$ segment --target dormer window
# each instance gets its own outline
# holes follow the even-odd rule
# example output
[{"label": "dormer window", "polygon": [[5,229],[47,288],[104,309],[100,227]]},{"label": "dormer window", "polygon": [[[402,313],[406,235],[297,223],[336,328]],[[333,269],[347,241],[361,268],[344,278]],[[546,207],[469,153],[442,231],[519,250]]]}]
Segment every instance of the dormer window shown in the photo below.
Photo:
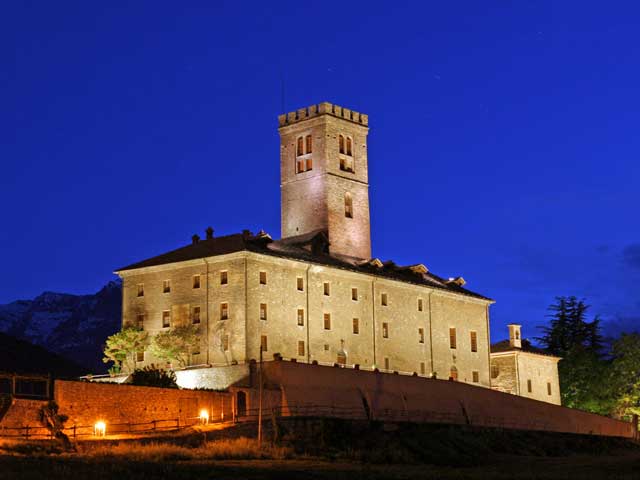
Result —
[{"label": "dormer window", "polygon": [[307,171],[312,170],[313,165],[312,158],[310,155],[312,152],[312,135],[307,135],[298,137],[296,143],[296,173],[302,173]]}]

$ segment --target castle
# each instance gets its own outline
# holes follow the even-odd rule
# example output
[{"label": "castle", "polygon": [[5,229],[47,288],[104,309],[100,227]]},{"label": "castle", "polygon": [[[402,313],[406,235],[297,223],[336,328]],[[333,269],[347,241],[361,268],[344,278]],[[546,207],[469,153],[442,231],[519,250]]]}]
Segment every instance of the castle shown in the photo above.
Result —
[{"label": "castle", "polygon": [[[199,324],[201,345],[192,351],[189,370],[218,371],[231,367],[238,369],[264,354],[267,360],[274,354],[303,363],[314,363],[455,380],[489,388],[498,363],[503,364],[499,389],[559,404],[557,368],[540,373],[537,362],[549,360],[535,353],[526,358],[543,383],[552,384],[553,395],[542,388],[527,392],[508,387],[514,369],[505,367],[504,351],[491,353],[489,333],[489,308],[493,300],[466,288],[464,278],[439,277],[424,264],[400,265],[371,256],[367,137],[369,130],[367,115],[326,102],[279,116],[281,189],[281,240],[275,240],[266,232],[246,232],[218,237],[210,227],[203,238],[194,235],[189,245],[116,270],[123,282],[123,326],[138,326],[153,335],[179,325]],[[197,386],[226,387],[231,381],[228,377],[203,374]],[[148,352],[138,353],[138,366],[159,362]]]}]

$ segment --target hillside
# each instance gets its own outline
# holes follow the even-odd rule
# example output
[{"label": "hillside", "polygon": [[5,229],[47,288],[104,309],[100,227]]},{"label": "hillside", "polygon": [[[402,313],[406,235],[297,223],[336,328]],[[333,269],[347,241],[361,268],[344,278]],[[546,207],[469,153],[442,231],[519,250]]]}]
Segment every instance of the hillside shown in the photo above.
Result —
[{"label": "hillside", "polygon": [[102,361],[102,347],[107,336],[119,330],[121,320],[121,287],[119,282],[110,282],[94,295],[73,295],[61,293],[45,292],[32,300],[20,300],[0,306],[0,331],[9,335],[42,347],[69,359],[82,367],[84,373],[103,373],[106,369]]}]

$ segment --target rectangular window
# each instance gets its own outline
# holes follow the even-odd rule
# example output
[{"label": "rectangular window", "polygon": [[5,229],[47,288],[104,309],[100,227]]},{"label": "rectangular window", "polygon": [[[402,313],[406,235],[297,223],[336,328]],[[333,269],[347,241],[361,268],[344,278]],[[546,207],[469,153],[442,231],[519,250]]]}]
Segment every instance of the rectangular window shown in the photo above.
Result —
[{"label": "rectangular window", "polygon": [[261,285],[266,285],[267,283],[267,274],[265,271],[261,271],[259,274],[259,281]]},{"label": "rectangular window", "polygon": [[223,335],[221,340],[221,346],[223,351],[228,351],[229,349],[229,335]]},{"label": "rectangular window", "polygon": [[324,290],[324,295],[326,296],[330,296],[330,286],[329,282],[324,282],[323,288]]},{"label": "rectangular window", "polygon": [[497,378],[499,375],[499,366],[495,364],[494,364],[492,365],[491,366],[491,378]]},{"label": "rectangular window", "polygon": [[352,327],[353,325],[353,334],[359,334],[359,319],[357,318],[353,318]]},{"label": "rectangular window", "polygon": [[304,356],[305,354],[305,342],[303,341],[298,341],[298,356]]},{"label": "rectangular window", "polygon": [[192,323],[195,324],[200,324],[201,320],[201,314],[200,316],[201,311],[201,307],[199,306],[195,306],[192,310]]},{"label": "rectangular window", "polygon": [[144,351],[138,351],[136,355],[136,361],[139,362],[144,362]]},{"label": "rectangular window", "polygon": [[163,311],[162,314],[162,327],[165,328],[169,328],[171,324],[171,312],[169,311]]},{"label": "rectangular window", "polygon": [[388,338],[389,334],[388,323],[384,322],[382,325],[382,334],[383,338]]},{"label": "rectangular window", "polygon": [[324,329],[326,330],[330,330],[331,328],[331,316],[329,313],[325,313],[324,316]]},{"label": "rectangular window", "polygon": [[225,302],[220,304],[220,319],[222,320],[226,320],[230,317],[228,317],[229,313],[228,308],[228,303]]},{"label": "rectangular window", "polygon": [[312,136],[310,135],[308,135],[305,137],[306,149],[305,151],[307,155],[308,154],[312,153]]},{"label": "rectangular window", "polygon": [[550,382],[547,382],[547,392],[550,397],[552,395],[552,391],[551,384]]},{"label": "rectangular window", "polygon": [[300,326],[304,326],[304,309],[298,309],[297,312],[297,325]]},{"label": "rectangular window", "polygon": [[424,339],[424,328],[420,328],[418,329],[419,339],[419,343],[421,343],[423,344],[425,340]]},{"label": "rectangular window", "polygon": [[267,304],[263,303],[261,303],[260,306],[260,320],[267,320]]},{"label": "rectangular window", "polygon": [[382,293],[381,296],[381,305],[383,306],[387,306],[388,304],[388,297],[386,293]]},{"label": "rectangular window", "polygon": [[261,348],[263,352],[267,351],[268,349],[267,337],[266,335],[262,335],[261,338]]},{"label": "rectangular window", "polygon": [[473,352],[477,352],[477,332],[473,331],[471,331],[470,334],[470,341],[471,351]]},{"label": "rectangular window", "polygon": [[354,301],[358,301],[358,289],[356,288],[352,288],[352,300]]},{"label": "rectangular window", "polygon": [[390,370],[390,363],[389,358],[385,357],[384,360],[384,369],[386,370]]},{"label": "rectangular window", "polygon": [[304,291],[304,281],[302,277],[297,277],[297,290],[300,291]]},{"label": "rectangular window", "polygon": [[220,284],[223,285],[227,285],[228,283],[228,272],[226,271],[221,271],[220,274]]},{"label": "rectangular window", "polygon": [[164,280],[163,283],[163,293],[170,293],[171,289],[171,284],[170,280]]},{"label": "rectangular window", "polygon": [[450,344],[450,348],[452,349],[456,349],[457,340],[456,337],[456,328],[453,328],[453,327],[449,329]]},{"label": "rectangular window", "polygon": [[144,329],[144,326],[145,314],[137,314],[136,319],[136,325],[138,329]]},{"label": "rectangular window", "polygon": [[302,173],[306,170],[305,169],[304,167],[305,163],[304,159],[297,159],[296,164],[296,173]]},{"label": "rectangular window", "polygon": [[473,383],[479,383],[479,372],[477,371],[473,371],[472,373],[472,377]]},{"label": "rectangular window", "polygon": [[139,297],[143,297],[144,295],[144,284],[138,284],[137,287],[137,296]]},{"label": "rectangular window", "polygon": [[297,140],[297,156],[299,156],[304,155],[304,151],[303,146],[304,148],[304,143],[303,137],[298,137]]},{"label": "rectangular window", "polygon": [[527,381],[527,389],[528,393],[532,393],[532,382],[529,378]]},{"label": "rectangular window", "polygon": [[422,312],[423,310],[423,301],[420,297],[420,299],[418,299],[418,303],[417,308],[419,312]]},{"label": "rectangular window", "polygon": [[421,375],[425,375],[426,373],[426,369],[425,364],[426,363],[422,362],[420,364],[420,371]]},{"label": "rectangular window", "polygon": [[306,159],[306,170],[308,171],[312,170],[313,165],[312,158],[310,157]]},{"label": "rectangular window", "polygon": [[199,275],[194,275],[193,278],[193,288],[195,289],[199,289],[200,287],[201,280],[201,276]]},{"label": "rectangular window", "polygon": [[324,344],[324,351],[329,351],[329,346],[328,344]]}]

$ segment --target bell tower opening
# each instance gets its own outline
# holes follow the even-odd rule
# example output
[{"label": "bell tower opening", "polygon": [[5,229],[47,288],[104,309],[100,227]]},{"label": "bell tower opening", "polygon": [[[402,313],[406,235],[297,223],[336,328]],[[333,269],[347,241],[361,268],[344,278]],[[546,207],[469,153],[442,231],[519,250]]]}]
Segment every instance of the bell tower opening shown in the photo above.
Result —
[{"label": "bell tower opening", "polygon": [[320,231],[325,231],[329,241],[329,253],[364,259],[371,258],[367,141],[369,116],[325,102],[278,116],[281,146],[281,235],[283,239]]}]

